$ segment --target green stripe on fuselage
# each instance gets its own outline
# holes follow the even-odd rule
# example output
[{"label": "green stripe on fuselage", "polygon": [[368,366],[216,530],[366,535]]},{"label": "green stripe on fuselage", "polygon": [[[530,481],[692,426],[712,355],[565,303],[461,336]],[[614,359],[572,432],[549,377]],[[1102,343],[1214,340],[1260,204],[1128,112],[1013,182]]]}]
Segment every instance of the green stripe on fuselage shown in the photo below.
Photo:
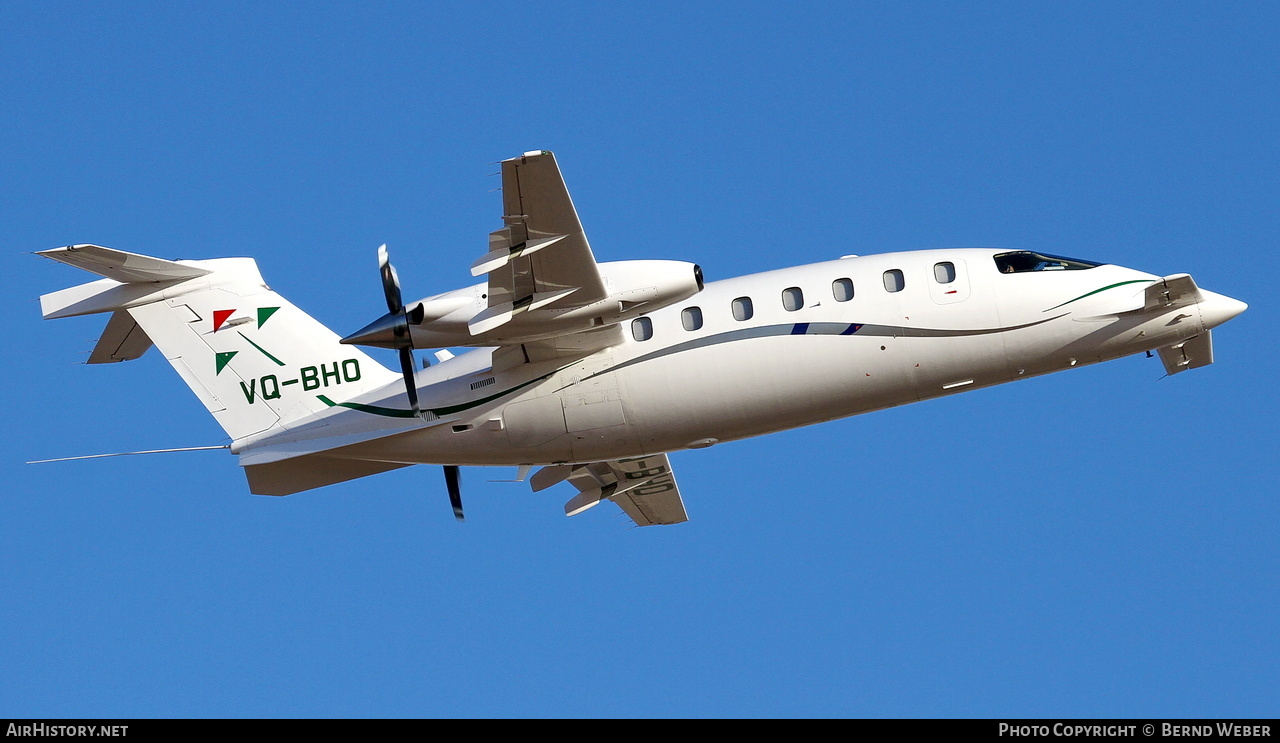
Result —
[{"label": "green stripe on fuselage", "polygon": [[1131,280],[1117,283],[1094,290],[1062,303],[1046,309],[1042,312],[1047,312],[1064,306],[1079,300],[1111,289],[1130,284],[1137,283],[1149,283],[1155,280],[1139,279],[1141,280]]},{"label": "green stripe on fuselage", "polygon": [[[508,389],[489,396],[451,406],[445,406],[437,408],[425,408],[421,411],[438,417],[442,417],[471,409],[518,391],[536,383],[545,380],[566,367],[562,367],[545,375],[525,382]],[[324,395],[317,395],[318,399],[329,407],[343,407],[358,411],[387,417],[406,418],[419,417],[411,410],[399,409],[348,402],[336,403]]]}]

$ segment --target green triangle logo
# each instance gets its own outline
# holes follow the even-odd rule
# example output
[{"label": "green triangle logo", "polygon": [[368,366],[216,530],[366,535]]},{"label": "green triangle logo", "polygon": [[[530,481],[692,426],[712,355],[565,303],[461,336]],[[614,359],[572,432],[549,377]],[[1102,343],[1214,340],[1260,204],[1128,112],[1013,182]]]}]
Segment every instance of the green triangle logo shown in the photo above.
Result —
[{"label": "green triangle logo", "polygon": [[216,352],[216,367],[215,376],[221,372],[238,352],[236,351],[231,351],[227,352]]},{"label": "green triangle logo", "polygon": [[257,317],[258,327],[260,328],[264,325],[268,318],[272,316],[280,307],[267,307],[265,308],[258,308],[257,313]]}]

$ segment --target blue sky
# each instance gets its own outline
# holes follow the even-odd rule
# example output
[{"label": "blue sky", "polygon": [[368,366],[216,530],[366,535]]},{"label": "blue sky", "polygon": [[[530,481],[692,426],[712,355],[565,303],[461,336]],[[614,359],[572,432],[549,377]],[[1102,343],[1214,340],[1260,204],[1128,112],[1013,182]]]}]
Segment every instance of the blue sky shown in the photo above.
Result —
[{"label": "blue sky", "polygon": [[[952,3],[278,4],[7,3],[0,7],[0,202],[6,456],[0,532],[0,716],[823,717],[1274,716],[1280,685],[1275,372],[1274,311],[1280,100],[1279,10],[1269,3]],[[1217,364],[1163,381],[1159,361],[1139,357],[672,457],[692,521],[674,528],[633,529],[612,505],[564,518],[564,488],[532,495],[504,469],[464,469],[467,524],[453,523],[439,468],[416,467],[282,499],[250,495],[234,459],[222,451],[25,466],[26,459],[221,443],[222,432],[156,352],[119,366],[80,366],[104,320],[41,321],[35,297],[90,278],[28,253],[82,241],[174,259],[253,255],[271,286],[342,334],[383,312],[374,249],[389,244],[407,296],[458,288],[500,220],[495,161],[532,149],[554,149],[598,257],[696,260],[711,279],[856,254],[948,246],[1015,246],[1194,276],[1202,286],[1249,302],[1250,310],[1215,333]]]}]

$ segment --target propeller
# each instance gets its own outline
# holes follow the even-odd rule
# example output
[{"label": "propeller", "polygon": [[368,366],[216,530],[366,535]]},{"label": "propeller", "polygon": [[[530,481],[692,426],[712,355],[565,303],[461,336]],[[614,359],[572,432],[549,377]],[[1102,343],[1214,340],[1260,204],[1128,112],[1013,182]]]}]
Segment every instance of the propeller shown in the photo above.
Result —
[{"label": "propeller", "polygon": [[415,367],[412,338],[409,327],[409,317],[403,305],[400,285],[397,272],[390,262],[387,247],[384,243],[378,250],[378,259],[382,285],[390,317],[393,321],[392,329],[394,339],[393,343],[398,352],[409,403],[415,415],[419,412],[419,405],[414,377]]},{"label": "propeller", "polygon": [[[410,328],[410,324],[421,324],[424,316],[424,306],[420,303],[409,309],[404,308],[398,274],[390,261],[387,247],[384,243],[378,250],[379,271],[388,310],[388,314],[354,334],[343,339],[343,343],[362,345],[374,345],[397,349],[409,403],[415,416],[420,413],[415,377],[414,348]],[[460,522],[464,520],[460,484],[460,468],[456,465],[444,465],[444,474],[451,504],[456,519]]]},{"label": "propeller", "polygon": [[454,465],[444,465],[444,471],[445,477],[451,503],[455,517],[460,522],[464,522],[464,517],[461,500],[460,483],[460,470],[458,466]]}]

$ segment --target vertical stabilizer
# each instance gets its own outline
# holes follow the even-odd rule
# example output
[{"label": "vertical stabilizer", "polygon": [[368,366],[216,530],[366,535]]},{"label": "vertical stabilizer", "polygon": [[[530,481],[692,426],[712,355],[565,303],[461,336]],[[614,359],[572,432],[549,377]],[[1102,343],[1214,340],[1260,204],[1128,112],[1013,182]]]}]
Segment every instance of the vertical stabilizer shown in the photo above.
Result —
[{"label": "vertical stabilizer", "polygon": [[[41,297],[45,318],[104,312],[115,313],[100,345],[125,348],[104,360],[136,359],[153,342],[231,438],[238,439],[298,421],[328,408],[319,395],[350,397],[398,381],[399,377],[353,346],[339,344],[338,336],[266,286],[253,259],[241,258],[174,262],[93,246],[74,246],[40,253],[45,256],[110,277]],[[126,330],[129,344],[117,338]]]}]

